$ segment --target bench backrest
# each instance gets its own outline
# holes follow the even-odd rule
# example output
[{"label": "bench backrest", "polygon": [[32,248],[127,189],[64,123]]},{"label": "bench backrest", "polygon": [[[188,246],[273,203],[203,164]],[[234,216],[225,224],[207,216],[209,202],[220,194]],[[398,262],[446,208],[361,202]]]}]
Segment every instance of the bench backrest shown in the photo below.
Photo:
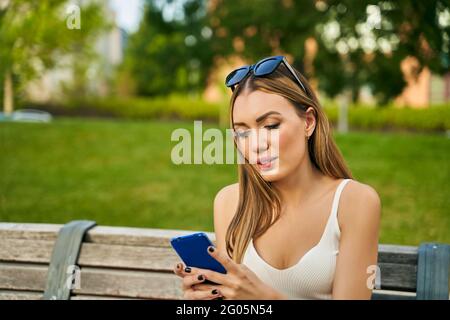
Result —
[{"label": "bench backrest", "polygon": [[[182,299],[181,279],[173,274],[172,267],[180,260],[169,244],[171,237],[189,234],[196,231],[134,228],[96,226],[87,231],[84,237],[77,263],[81,271],[79,286],[71,289],[70,299]],[[0,223],[0,299],[41,299],[46,288],[48,270],[58,233],[63,225],[50,224]],[[437,298],[448,297],[448,263],[449,246],[439,246],[438,261],[425,249],[425,258],[419,261],[420,247],[389,245],[379,245],[378,265],[381,271],[381,282],[377,285],[380,290],[374,290],[373,299],[424,299]],[[215,234],[206,232],[210,239],[215,243]],[[447,267],[447,278],[441,269]],[[440,265],[436,267],[436,260]]]}]

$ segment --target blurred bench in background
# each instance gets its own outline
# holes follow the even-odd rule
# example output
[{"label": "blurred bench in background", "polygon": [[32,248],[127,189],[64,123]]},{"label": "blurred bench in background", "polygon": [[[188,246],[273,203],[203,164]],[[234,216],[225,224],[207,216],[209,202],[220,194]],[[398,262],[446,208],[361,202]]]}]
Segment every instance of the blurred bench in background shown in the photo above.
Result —
[{"label": "blurred bench in background", "polygon": [[[17,223],[0,223],[0,299],[170,299],[182,299],[181,279],[174,274],[172,268],[180,260],[169,244],[171,237],[193,233],[193,231],[96,226],[94,221],[73,221],[65,225]],[[373,299],[449,299],[449,274],[450,246],[443,244],[423,244],[419,247],[390,245],[380,245],[378,262],[381,272],[381,282],[376,286],[381,290],[374,290]],[[206,232],[211,240],[215,243],[215,234]]]}]

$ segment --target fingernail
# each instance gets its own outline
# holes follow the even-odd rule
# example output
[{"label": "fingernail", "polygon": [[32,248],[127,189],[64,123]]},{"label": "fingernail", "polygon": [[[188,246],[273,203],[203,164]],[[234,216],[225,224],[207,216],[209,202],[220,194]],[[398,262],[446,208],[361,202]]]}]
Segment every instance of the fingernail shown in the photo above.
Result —
[{"label": "fingernail", "polygon": [[211,291],[212,294],[216,294],[219,292],[217,291],[219,290],[215,289]]},{"label": "fingernail", "polygon": [[185,270],[185,272],[190,273],[191,272],[191,268],[190,267],[186,267]]},{"label": "fingernail", "polygon": [[215,249],[213,248],[215,247],[210,246],[208,247],[208,251],[212,253],[212,251],[213,253]]},{"label": "fingernail", "polygon": [[178,263],[176,267],[178,269],[180,269],[180,264]]},{"label": "fingernail", "polygon": [[204,279],[203,275],[199,275],[198,278],[198,280],[203,281]]}]

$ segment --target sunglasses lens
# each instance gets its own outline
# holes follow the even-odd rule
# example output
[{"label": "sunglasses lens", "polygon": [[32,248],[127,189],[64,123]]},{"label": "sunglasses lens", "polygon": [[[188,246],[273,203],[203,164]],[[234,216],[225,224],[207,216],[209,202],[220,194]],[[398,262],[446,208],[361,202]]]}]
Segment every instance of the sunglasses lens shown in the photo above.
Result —
[{"label": "sunglasses lens", "polygon": [[255,75],[260,76],[266,75],[272,73],[278,66],[281,60],[277,59],[269,59],[262,62],[256,67],[254,71]]},{"label": "sunglasses lens", "polygon": [[249,68],[247,67],[243,68],[242,68],[235,70],[228,75],[226,79],[226,85],[229,87],[238,83],[247,75]]}]

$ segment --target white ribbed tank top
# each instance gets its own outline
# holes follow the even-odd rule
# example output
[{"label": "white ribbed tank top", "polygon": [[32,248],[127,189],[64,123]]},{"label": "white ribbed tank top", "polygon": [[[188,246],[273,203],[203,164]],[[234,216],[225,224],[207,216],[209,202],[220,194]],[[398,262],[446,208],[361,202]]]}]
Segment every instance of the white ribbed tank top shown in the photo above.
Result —
[{"label": "white ribbed tank top", "polygon": [[264,283],[285,294],[291,299],[331,299],[337,256],[339,252],[340,229],[338,224],[337,215],[340,196],[344,187],[350,179],[344,179],[338,186],[334,195],[331,211],[323,233],[317,245],[307,251],[297,263],[289,268],[279,269],[273,267],[260,257],[253,245],[253,238],[249,243],[243,257],[242,263],[254,272]]}]

